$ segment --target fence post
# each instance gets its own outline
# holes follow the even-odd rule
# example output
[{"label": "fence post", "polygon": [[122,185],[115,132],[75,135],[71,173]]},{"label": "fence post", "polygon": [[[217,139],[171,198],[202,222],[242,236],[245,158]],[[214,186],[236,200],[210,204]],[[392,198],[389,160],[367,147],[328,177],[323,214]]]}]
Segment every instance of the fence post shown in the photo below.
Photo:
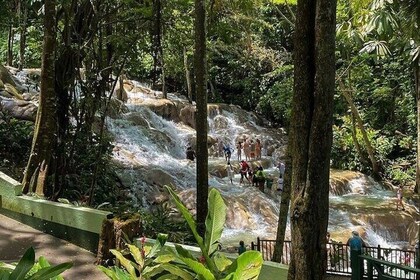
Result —
[{"label": "fence post", "polygon": [[380,259],[381,259],[382,254],[381,253],[381,249],[380,245],[378,245],[378,249],[377,258]]},{"label": "fence post", "polygon": [[257,236],[257,251],[261,251],[260,240],[259,236],[258,238]]},{"label": "fence post", "polygon": [[251,250],[255,250],[255,246],[253,240],[251,243]]}]

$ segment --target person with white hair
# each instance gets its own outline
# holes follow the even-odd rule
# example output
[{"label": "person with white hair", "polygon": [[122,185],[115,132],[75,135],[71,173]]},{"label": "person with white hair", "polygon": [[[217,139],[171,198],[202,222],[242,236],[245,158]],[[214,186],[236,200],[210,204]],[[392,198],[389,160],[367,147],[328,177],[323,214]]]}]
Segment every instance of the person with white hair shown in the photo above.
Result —
[{"label": "person with white hair", "polygon": [[363,264],[362,259],[359,258],[359,255],[362,255],[362,247],[366,247],[366,245],[362,238],[360,237],[358,232],[356,231],[352,231],[352,237],[349,238],[346,245],[348,245],[350,249],[350,257],[352,273],[351,279],[354,280],[363,279]]}]

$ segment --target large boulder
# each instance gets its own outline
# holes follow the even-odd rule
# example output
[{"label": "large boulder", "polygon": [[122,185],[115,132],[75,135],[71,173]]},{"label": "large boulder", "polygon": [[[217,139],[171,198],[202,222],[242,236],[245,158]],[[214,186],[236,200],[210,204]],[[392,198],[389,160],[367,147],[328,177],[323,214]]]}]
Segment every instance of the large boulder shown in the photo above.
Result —
[{"label": "large boulder", "polygon": [[180,120],[179,114],[178,103],[177,102],[166,99],[145,99],[141,104],[141,105],[146,106],[152,110],[153,112],[162,117],[166,119],[176,121],[174,122],[179,122]]},{"label": "large boulder", "polygon": [[7,68],[0,64],[0,79],[4,84],[8,83],[14,86],[16,86],[15,80],[13,79],[11,74]]},{"label": "large boulder", "polygon": [[5,83],[4,86],[5,91],[15,98],[20,100],[24,100],[24,98],[23,97],[15,87],[15,86],[12,85],[8,83]]},{"label": "large boulder", "polygon": [[31,121],[35,121],[36,117],[37,110],[37,106],[33,103],[28,101],[23,100],[9,99],[2,99],[0,96],[0,111],[3,111],[18,119],[26,120]]},{"label": "large boulder", "polygon": [[25,89],[20,83],[19,80],[14,77],[14,75],[16,75],[18,71],[18,69],[11,67],[7,67],[7,68],[2,65],[0,65],[0,80],[2,80],[4,84],[8,83],[18,90],[19,94],[20,93],[26,90]]},{"label": "large boulder", "polygon": [[196,127],[196,122],[195,117],[196,107],[192,105],[187,105],[181,109],[180,112],[179,117],[182,122],[187,125],[195,129]]}]

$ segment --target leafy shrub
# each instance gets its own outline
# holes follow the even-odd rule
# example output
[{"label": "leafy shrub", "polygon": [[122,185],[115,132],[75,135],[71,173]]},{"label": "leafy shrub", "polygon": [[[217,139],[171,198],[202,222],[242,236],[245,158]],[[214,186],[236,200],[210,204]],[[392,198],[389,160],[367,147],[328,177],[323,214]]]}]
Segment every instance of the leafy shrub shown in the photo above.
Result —
[{"label": "leafy shrub", "polygon": [[60,276],[61,273],[68,269],[72,267],[72,263],[65,263],[54,266],[51,266],[45,258],[41,256],[37,262],[35,262],[35,252],[32,247],[27,250],[23,256],[16,265],[12,265],[3,263],[0,263],[0,279],[5,280],[63,280],[64,278]]},{"label": "leafy shrub", "polygon": [[109,278],[114,280],[151,279],[174,279],[191,280],[195,279],[214,280],[218,279],[222,280],[235,279],[247,280],[248,279],[257,279],[262,266],[263,260],[260,252],[254,251],[246,251],[233,261],[229,259],[219,251],[219,241],[221,237],[226,217],[226,206],[219,192],[215,189],[211,189],[209,193],[208,214],[206,220],[206,229],[204,238],[197,233],[196,224],[191,214],[171,188],[167,187],[178,209],[182,214],[189,226],[201,250],[201,257],[196,258],[188,251],[181,246],[176,245],[174,251],[164,247],[168,235],[159,234],[157,241],[153,247],[146,246],[143,238],[141,249],[131,245],[127,245],[129,249],[129,257],[135,261],[131,261],[120,252],[114,250],[110,251],[116,256],[123,268],[116,267],[106,268],[101,266],[99,267]]},{"label": "leafy shrub", "polygon": [[188,225],[185,221],[176,221],[171,217],[171,213],[172,209],[167,203],[163,203],[156,206],[156,207],[148,209],[147,211],[142,211],[141,215],[143,224],[143,228],[145,235],[153,239],[157,238],[159,232],[167,232],[169,237],[168,236],[168,240],[172,242],[179,243],[187,244],[192,243],[194,239],[189,230]]},{"label": "leafy shrub", "polygon": [[18,120],[6,114],[2,113],[0,115],[0,160],[0,168],[10,175],[18,180],[22,179],[23,175],[23,170],[28,159],[31,147],[33,134],[33,123],[31,122]]}]

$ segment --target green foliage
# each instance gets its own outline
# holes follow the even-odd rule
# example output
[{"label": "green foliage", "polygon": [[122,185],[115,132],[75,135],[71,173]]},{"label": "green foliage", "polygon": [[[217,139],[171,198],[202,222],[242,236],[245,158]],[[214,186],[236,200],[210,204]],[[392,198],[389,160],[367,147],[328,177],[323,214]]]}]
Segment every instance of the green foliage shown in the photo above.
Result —
[{"label": "green foliage", "polygon": [[226,207],[220,194],[216,189],[211,189],[209,193],[209,204],[208,214],[206,220],[206,230],[204,238],[199,235],[196,229],[196,224],[192,216],[176,194],[170,187],[166,187],[177,207],[188,224],[201,250],[202,256],[197,259],[188,251],[181,246],[175,245],[175,251],[169,250],[164,246],[167,239],[167,235],[159,234],[157,241],[152,248],[146,245],[143,238],[140,248],[128,244],[129,251],[129,255],[113,250],[111,251],[116,257],[122,268],[116,266],[109,268],[99,267],[110,279],[117,280],[126,279],[130,280],[139,279],[172,279],[187,280],[191,279],[218,280],[222,280],[239,279],[243,280],[252,279],[257,279],[263,263],[261,253],[256,251],[248,251],[242,254],[236,259],[232,261],[218,251],[218,244],[221,237],[226,217]]},{"label": "green foliage", "polygon": [[273,80],[275,80],[274,85],[269,88],[266,94],[262,96],[260,100],[256,109],[260,114],[264,116],[268,119],[278,123],[283,126],[287,127],[289,123],[291,110],[291,102],[293,94],[293,65],[285,65],[285,66],[278,68],[275,72]]},{"label": "green foliage", "polygon": [[[169,241],[177,243],[190,243],[194,240],[185,221],[175,221],[171,216],[171,212],[172,210],[168,203],[164,203],[151,208],[141,212],[144,234],[152,238],[157,238],[159,232],[167,232],[169,237]],[[121,209],[117,211],[121,213]]]},{"label": "green foliage", "polygon": [[[93,133],[93,131],[86,131],[87,135],[83,135],[83,131],[78,134],[72,135],[74,142],[68,142],[66,146],[66,151],[69,161],[69,168],[65,177],[65,187],[62,191],[61,196],[73,201],[78,201],[78,204],[85,204],[90,190],[95,169],[98,168],[97,184],[101,188],[97,188],[94,195],[93,205],[98,205],[102,203],[107,202],[113,205],[121,198],[120,192],[117,188],[115,171],[111,161],[112,150],[111,139],[107,136],[100,139],[98,135]],[[91,140],[86,142],[86,138]]]},{"label": "green foliage", "polygon": [[208,203],[209,207],[206,222],[206,230],[204,238],[200,236],[196,230],[196,225],[192,216],[176,194],[170,187],[166,187],[170,193],[178,209],[185,218],[191,229],[201,250],[202,255],[202,259],[198,261],[180,246],[176,246],[177,256],[181,262],[185,264],[200,279],[212,280],[215,279],[221,279],[225,280],[230,279],[257,279],[263,263],[261,253],[256,251],[248,251],[242,254],[232,262],[217,251],[217,245],[220,240],[226,216],[226,207],[220,194],[215,188],[211,189],[209,193],[209,199]]},{"label": "green foliage", "polygon": [[35,253],[32,247],[27,250],[23,256],[16,265],[7,265],[3,263],[0,263],[0,279],[7,280],[25,280],[23,279],[32,280],[62,280],[64,279],[59,275],[66,270],[72,267],[72,263],[65,263],[54,266],[51,266],[45,258],[41,256],[38,262],[35,262]]},{"label": "green foliage", "polygon": [[[187,278],[173,278],[176,279],[193,279],[188,277],[188,274],[179,269],[169,262],[174,261],[174,257],[167,252],[163,247],[167,239],[167,234],[159,234],[156,242],[153,247],[145,245],[143,241],[140,248],[136,247],[135,245],[127,244],[129,252],[120,252],[116,250],[111,250],[111,252],[116,258],[122,267],[115,266],[108,268],[101,266],[97,267],[109,277],[109,279],[120,280],[145,279],[149,279],[166,271],[182,277],[187,277]],[[124,257],[129,255],[131,259]]]},{"label": "green foliage", "polygon": [[297,0],[273,0],[271,1],[275,4],[286,4],[295,5],[297,4]]},{"label": "green foliage", "polygon": [[33,132],[33,123],[28,121],[21,121],[13,118],[5,114],[0,113],[0,169],[18,180],[23,179],[22,171],[24,168],[30,152]]}]

